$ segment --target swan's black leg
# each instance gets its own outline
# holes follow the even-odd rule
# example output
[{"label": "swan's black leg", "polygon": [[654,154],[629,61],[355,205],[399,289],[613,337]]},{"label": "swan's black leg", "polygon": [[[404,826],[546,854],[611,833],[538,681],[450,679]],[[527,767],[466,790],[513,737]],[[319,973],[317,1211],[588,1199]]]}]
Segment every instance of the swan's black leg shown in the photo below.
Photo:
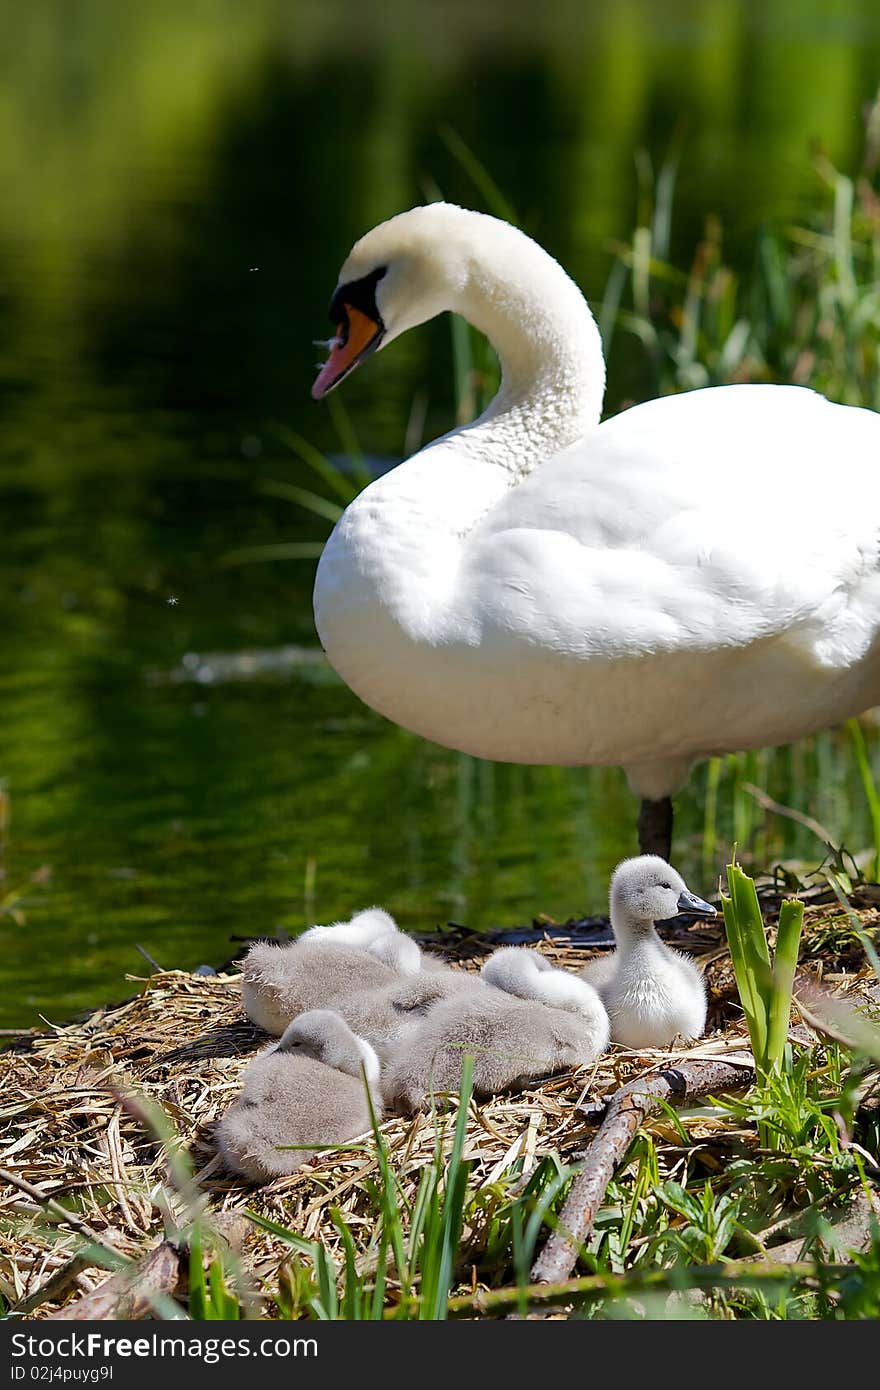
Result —
[{"label": "swan's black leg", "polygon": [[657,854],[668,861],[671,855],[673,818],[673,808],[671,798],[667,797],[657,801],[642,800],[638,820],[638,833],[640,852],[644,854]]}]

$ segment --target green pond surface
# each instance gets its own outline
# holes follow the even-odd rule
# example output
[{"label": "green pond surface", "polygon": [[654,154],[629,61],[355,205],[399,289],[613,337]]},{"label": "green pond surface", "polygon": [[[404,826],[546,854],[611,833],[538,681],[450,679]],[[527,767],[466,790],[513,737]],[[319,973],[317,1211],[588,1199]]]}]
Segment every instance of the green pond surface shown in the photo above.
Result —
[{"label": "green pond surface", "polygon": [[[413,931],[456,920],[477,928],[602,911],[610,868],[634,847],[635,802],[619,772],[491,765],[424,743],[366,710],[320,660],[310,609],[314,561],[235,565],[224,558],[241,547],[324,538],[325,524],[263,490],[268,481],[314,484],[283,439],[289,428],[336,455],[341,449],[332,411],[309,401],[313,365],[338,267],[354,238],[380,219],[435,193],[478,206],[476,187],[450,150],[450,127],[481,157],[529,230],[568,267],[593,302],[601,300],[616,239],[628,239],[637,213],[636,151],[660,163],[674,141],[681,146],[672,253],[685,266],[709,213],[723,221],[726,254],[745,274],[760,226],[797,220],[816,194],[809,144],[818,137],[842,168],[856,165],[863,109],[880,77],[880,12],[875,5],[804,0],[502,4],[169,3],[45,3],[0,9],[0,400],[4,418],[0,464],[0,1027],[25,1027],[125,996],[146,968],[136,942],[167,968],[228,959],[236,936],[297,930],[380,902]],[[845,739],[833,732],[794,747],[700,768],[678,806],[677,859],[697,892],[710,891],[734,837],[754,862],[821,859],[822,842],[806,827],[758,812],[742,784],[755,781],[859,850],[870,841],[870,817]],[[367,454],[382,467],[400,458],[422,412],[426,438],[450,426],[454,414],[449,323],[438,321],[408,336],[344,386],[343,405]],[[618,333],[610,366],[608,410],[651,391],[639,343]]]}]

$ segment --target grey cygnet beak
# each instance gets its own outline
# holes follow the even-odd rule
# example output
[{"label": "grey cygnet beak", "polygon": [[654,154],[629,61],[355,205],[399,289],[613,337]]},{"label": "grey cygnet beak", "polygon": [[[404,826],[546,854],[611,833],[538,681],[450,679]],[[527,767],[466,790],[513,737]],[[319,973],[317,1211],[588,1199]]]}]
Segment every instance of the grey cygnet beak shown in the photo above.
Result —
[{"label": "grey cygnet beak", "polygon": [[701,918],[705,917],[712,918],[718,914],[715,907],[685,889],[679,896],[677,905],[678,915],[690,918]]}]

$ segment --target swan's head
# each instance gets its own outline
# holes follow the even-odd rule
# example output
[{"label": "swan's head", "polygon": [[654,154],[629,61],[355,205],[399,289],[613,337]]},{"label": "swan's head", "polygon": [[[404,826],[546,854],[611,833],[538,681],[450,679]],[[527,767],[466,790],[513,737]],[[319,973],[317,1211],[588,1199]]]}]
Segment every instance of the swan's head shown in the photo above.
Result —
[{"label": "swan's head", "polygon": [[469,277],[469,248],[475,222],[488,223],[496,220],[441,202],[405,211],[372,229],[355,244],[341,269],[329,311],[336,335],[327,342],[331,352],[312,387],[312,397],[319,400],[344,379],[363,359],[407,330],[452,307]]},{"label": "swan's head", "polygon": [[611,879],[610,894],[611,919],[614,929],[649,930],[655,922],[679,918],[715,917],[716,909],[690,891],[679,873],[659,856],[645,855],[623,861],[616,869]]},{"label": "swan's head", "polygon": [[339,1014],[330,1009],[314,1009],[301,1014],[290,1023],[274,1050],[278,1054],[311,1058],[337,1070],[359,1077],[363,1065],[371,1087],[378,1082],[379,1072],[378,1058],[370,1044],[355,1034]]}]

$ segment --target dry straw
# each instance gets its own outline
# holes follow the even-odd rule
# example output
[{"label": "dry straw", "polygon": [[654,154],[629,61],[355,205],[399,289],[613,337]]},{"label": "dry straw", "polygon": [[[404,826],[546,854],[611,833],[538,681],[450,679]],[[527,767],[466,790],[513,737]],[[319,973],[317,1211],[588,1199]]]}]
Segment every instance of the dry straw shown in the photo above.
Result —
[{"label": "dry straw", "polygon": [[[212,1144],[213,1125],[236,1094],[243,1070],[265,1039],[242,1015],[237,972],[207,978],[173,970],[135,981],[136,997],[78,1021],[19,1039],[0,1056],[0,1165],[17,1180],[0,1188],[0,1291],[10,1310],[42,1318],[104,1282],[112,1265],[142,1256],[192,1216],[193,1203],[201,1203],[215,1224],[231,1231],[252,1287],[277,1287],[279,1271],[290,1261],[290,1246],[267,1230],[235,1219],[247,1210],[323,1244],[341,1267],[346,1257],[339,1217],[354,1238],[353,1258],[366,1261],[376,1214],[369,1188],[379,1177],[375,1147],[368,1137],[363,1150],[339,1150],[261,1189],[252,1189],[223,1173]],[[463,1151],[473,1185],[488,1192],[501,1179],[524,1182],[544,1155],[555,1153],[567,1164],[577,1159],[596,1130],[585,1100],[601,1102],[632,1077],[682,1054],[635,1054],[614,1048],[591,1070],[560,1075],[523,1091],[470,1106]],[[710,996],[710,1035],[687,1054],[715,1057],[744,1040],[730,961],[718,927],[701,926],[680,939],[705,966]],[[432,1161],[439,1123],[445,1153],[452,1149],[455,1112],[450,1116],[387,1120],[381,1130],[405,1200],[414,1200],[423,1169]],[[195,1171],[195,1189],[188,1191],[131,1095],[162,1105]],[[808,907],[805,943],[822,931],[844,951],[845,937],[830,930],[839,908]],[[541,948],[556,965],[580,965],[585,953],[552,936],[550,927]],[[678,1161],[676,1128],[661,1119],[653,1128],[662,1153],[667,1142],[669,1172]],[[463,968],[476,968],[489,947],[471,937],[453,950]],[[460,1263],[479,1253],[481,1233],[474,1224],[461,1232]],[[875,925],[873,904],[862,915],[864,926]],[[850,963],[816,956],[820,966]],[[717,1126],[706,1124],[707,1143]]]}]

